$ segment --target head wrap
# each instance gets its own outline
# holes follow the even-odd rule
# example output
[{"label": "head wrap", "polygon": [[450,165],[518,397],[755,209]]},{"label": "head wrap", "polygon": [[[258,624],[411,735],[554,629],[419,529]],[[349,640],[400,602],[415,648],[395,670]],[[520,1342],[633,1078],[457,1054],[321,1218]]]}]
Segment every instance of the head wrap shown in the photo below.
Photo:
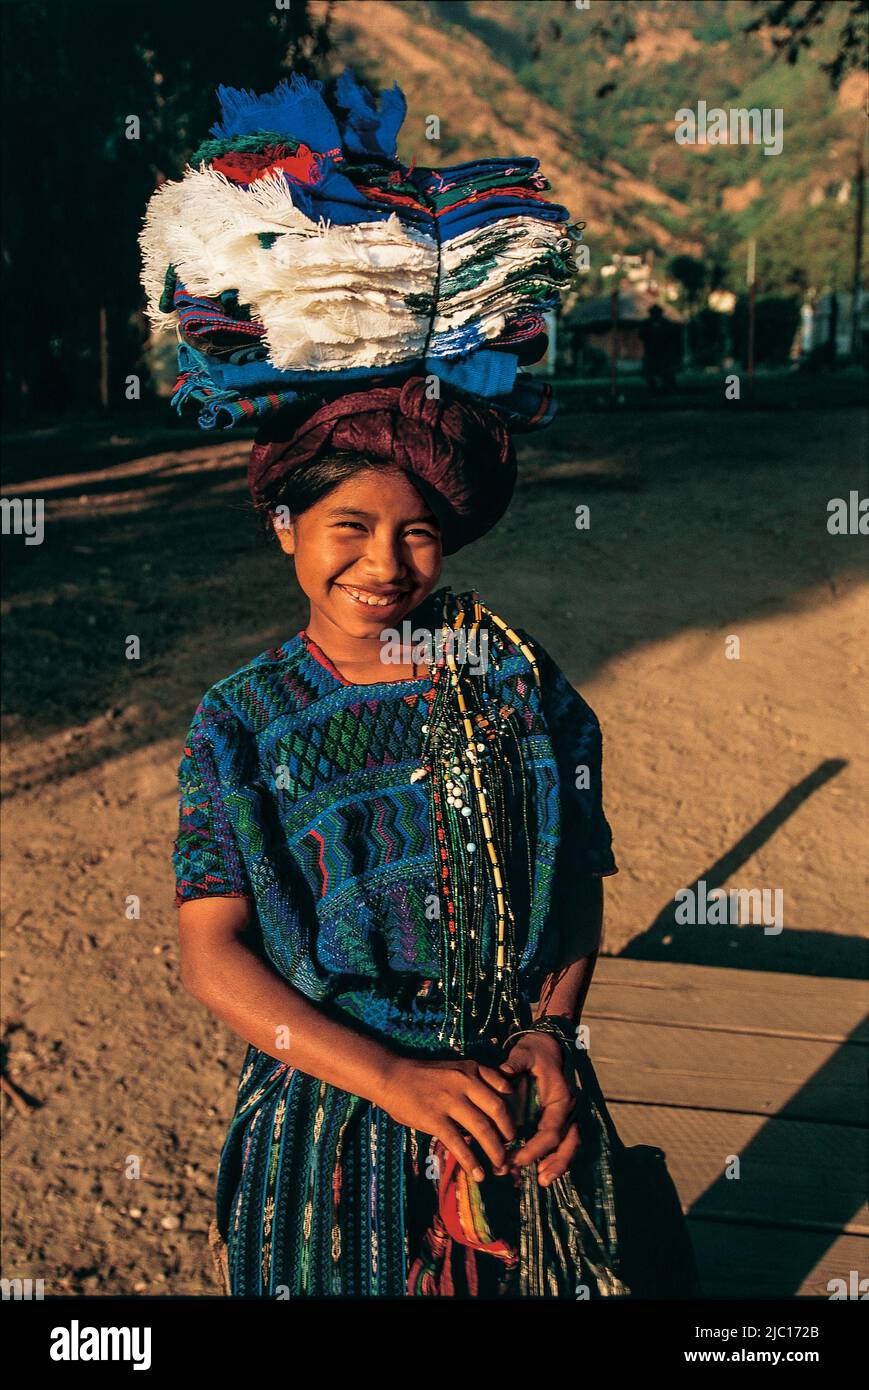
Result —
[{"label": "head wrap", "polygon": [[469,398],[428,398],[426,377],[415,376],[400,386],[388,386],[347,394],[319,408],[293,432],[276,429],[277,420],[261,429],[250,455],[248,486],[256,504],[263,507],[273,501],[278,484],[293,468],[331,453],[354,453],[403,469],[431,508],[441,525],[444,553],[449,555],[491,529],[507,509],[516,481],[516,456],[506,425],[496,412]]}]

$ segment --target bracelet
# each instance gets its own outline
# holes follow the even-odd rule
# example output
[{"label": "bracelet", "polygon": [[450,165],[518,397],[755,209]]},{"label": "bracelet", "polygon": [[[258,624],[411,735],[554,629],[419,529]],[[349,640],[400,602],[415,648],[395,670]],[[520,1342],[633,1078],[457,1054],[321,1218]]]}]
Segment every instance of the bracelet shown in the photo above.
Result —
[{"label": "bracelet", "polygon": [[567,1061],[572,1065],[574,1061],[575,1035],[575,1025],[567,1016],[551,1015],[545,1015],[536,1020],[527,1028],[517,1030],[509,1035],[505,1042],[505,1046],[512,1038],[525,1035],[534,1032],[544,1032],[556,1038],[565,1050]]}]

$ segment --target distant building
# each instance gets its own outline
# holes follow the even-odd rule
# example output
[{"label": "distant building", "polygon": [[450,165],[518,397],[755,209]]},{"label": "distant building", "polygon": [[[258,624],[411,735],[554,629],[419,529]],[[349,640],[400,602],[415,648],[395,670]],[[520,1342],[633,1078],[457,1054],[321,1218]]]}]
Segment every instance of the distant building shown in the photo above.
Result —
[{"label": "distant building", "polygon": [[593,354],[603,352],[609,359],[615,346],[616,362],[641,367],[644,354],[640,328],[653,305],[658,305],[669,322],[682,324],[685,320],[667,299],[650,290],[632,286],[619,289],[616,320],[614,325],[612,295],[607,295],[579,302],[561,321],[563,339],[572,360],[573,370],[580,371]]},{"label": "distant building", "polygon": [[[814,300],[806,301],[802,306],[799,339],[799,354],[806,357],[825,350],[831,361],[847,359],[851,355],[853,318],[852,295],[847,292],[826,292]],[[859,329],[857,337],[858,353],[864,351],[869,335],[869,295],[862,291],[858,297]]]}]

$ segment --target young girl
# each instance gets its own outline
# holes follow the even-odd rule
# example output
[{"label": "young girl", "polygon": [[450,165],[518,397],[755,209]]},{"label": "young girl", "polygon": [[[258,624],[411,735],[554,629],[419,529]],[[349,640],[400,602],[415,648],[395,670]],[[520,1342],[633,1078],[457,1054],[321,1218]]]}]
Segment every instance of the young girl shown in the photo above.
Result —
[{"label": "young girl", "polygon": [[[603,877],[617,872],[601,794],[601,737],[597,718],[537,642],[492,612],[478,596],[438,587],[442,558],[491,529],[507,507],[515,479],[515,456],[502,418],[455,391],[432,401],[424,378],[353,393],[317,409],[300,427],[280,413],[259,434],[249,469],[250,494],[288,556],[310,607],[305,629],[210,687],[195,712],[179,767],[180,825],[174,854],[184,983],[188,991],[248,1042],[234,1115],[220,1156],[216,1225],[226,1246],[229,1291],[237,1296],[442,1294],[484,1296],[544,1292],[572,1298],[580,1271],[557,1241],[535,1257],[539,1211],[529,1198],[528,1173],[542,1189],[569,1172],[581,1153],[569,1057],[601,937]],[[539,1102],[533,1122],[523,1126],[522,1092],[533,1082]],[[397,651],[396,632],[413,638]]]}]

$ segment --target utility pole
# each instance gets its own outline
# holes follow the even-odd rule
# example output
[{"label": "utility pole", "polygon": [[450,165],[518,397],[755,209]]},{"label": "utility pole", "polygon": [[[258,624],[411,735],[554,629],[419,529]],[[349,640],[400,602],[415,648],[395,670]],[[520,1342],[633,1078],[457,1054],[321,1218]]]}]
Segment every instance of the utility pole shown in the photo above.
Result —
[{"label": "utility pole", "polygon": [[611,294],[611,344],[610,367],[610,409],[615,409],[617,401],[617,363],[619,312],[619,275],[618,270],[614,278],[614,285]]},{"label": "utility pole", "polygon": [[100,403],[104,411],[108,409],[109,399],[109,391],[108,372],[109,368],[108,355],[107,311],[105,306],[101,305],[99,309],[99,391]]},{"label": "utility pole", "polygon": [[862,132],[857,148],[855,236],[854,265],[852,293],[851,355],[853,360],[857,360],[861,346],[862,253],[863,243],[865,177]]},{"label": "utility pole", "polygon": [[748,386],[749,400],[753,399],[754,381],[756,290],[756,238],[750,237],[748,244],[747,269],[748,301],[748,335],[747,356]]}]

